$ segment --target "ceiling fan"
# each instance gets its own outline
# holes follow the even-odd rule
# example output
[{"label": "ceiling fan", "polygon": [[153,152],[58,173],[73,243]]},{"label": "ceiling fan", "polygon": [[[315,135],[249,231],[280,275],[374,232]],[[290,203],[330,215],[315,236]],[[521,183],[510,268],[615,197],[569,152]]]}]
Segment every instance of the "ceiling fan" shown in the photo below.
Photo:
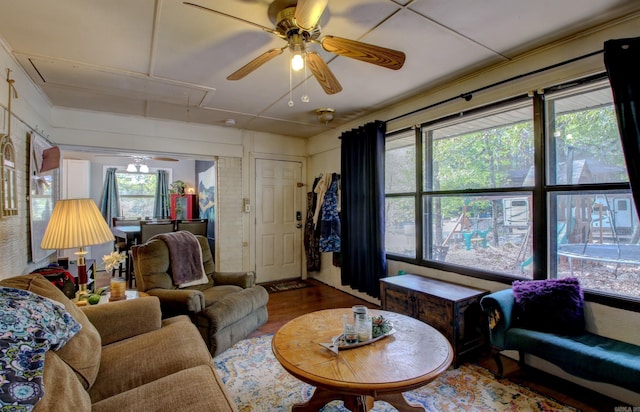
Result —
[{"label": "ceiling fan", "polygon": [[169,157],[155,156],[139,155],[117,154],[99,154],[95,157],[124,157],[133,159],[133,162],[137,162],[140,163],[144,162],[148,160],[175,162],[180,160],[173,158]]},{"label": "ceiling fan", "polygon": [[180,161],[177,159],[168,157],[152,156],[139,155],[117,154],[99,154],[95,157],[124,157],[132,159],[128,164],[126,171],[129,172],[134,172],[149,173],[149,168],[147,162],[150,160],[160,161],[175,162]]},{"label": "ceiling fan", "polygon": [[281,54],[288,48],[293,52],[295,61],[299,55],[303,66],[304,60],[316,79],[327,94],[334,94],[341,91],[342,87],[321,56],[310,48],[310,44],[320,44],[325,51],[395,70],[402,68],[406,57],[403,52],[357,41],[329,35],[320,37],[321,32],[318,22],[327,5],[328,0],[275,0],[269,7],[269,16],[275,24],[275,28],[269,28],[247,20],[190,2],[182,2],[184,4],[231,18],[252,25],[277,36],[287,41],[287,45],[281,48],[274,48],[262,54],[227,77],[228,80],[240,80],[264,64]]}]

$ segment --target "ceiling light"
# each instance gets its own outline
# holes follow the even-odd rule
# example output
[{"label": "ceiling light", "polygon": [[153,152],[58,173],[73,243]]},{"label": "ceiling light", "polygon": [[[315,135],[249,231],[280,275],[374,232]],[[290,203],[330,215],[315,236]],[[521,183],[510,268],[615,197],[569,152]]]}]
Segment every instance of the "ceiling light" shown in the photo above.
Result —
[{"label": "ceiling light", "polygon": [[142,163],[139,167],[139,171],[142,173],[147,173],[149,172],[149,168],[146,164]]},{"label": "ceiling light", "polygon": [[293,55],[291,59],[291,69],[295,71],[301,71],[304,67],[304,61],[303,54],[305,51],[305,45],[303,36],[299,34],[292,34],[291,37],[290,48]]},{"label": "ceiling light", "polygon": [[293,56],[291,62],[291,66],[294,71],[299,71],[303,69],[304,67],[304,60],[300,52],[296,52]]},{"label": "ceiling light", "polygon": [[315,110],[317,120],[326,125],[331,122],[334,118],[335,110],[331,108],[319,108]]},{"label": "ceiling light", "polygon": [[129,163],[126,170],[128,172],[137,172],[137,169],[135,164],[133,163]]}]

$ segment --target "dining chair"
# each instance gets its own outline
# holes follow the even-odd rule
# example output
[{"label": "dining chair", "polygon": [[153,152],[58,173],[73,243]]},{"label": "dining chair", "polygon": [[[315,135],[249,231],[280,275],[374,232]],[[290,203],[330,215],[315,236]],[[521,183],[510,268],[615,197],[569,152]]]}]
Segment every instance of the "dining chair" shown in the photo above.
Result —
[{"label": "dining chair", "polygon": [[171,232],[175,230],[175,222],[172,220],[142,220],[139,222],[140,226],[140,243],[146,243],[149,239],[155,235],[163,233]]},{"label": "dining chair", "polygon": [[[115,251],[128,253],[131,245],[127,239],[119,236],[115,236],[114,247]],[[121,226],[132,226],[140,224],[138,219],[128,219],[121,217],[112,217],[112,227]],[[118,273],[120,277],[125,272],[127,278],[129,275],[130,267],[124,268],[122,263],[120,263],[118,269]],[[115,268],[112,271],[112,277],[115,276],[116,271]],[[127,265],[129,265],[129,260],[127,260]]]},{"label": "dining chair", "polygon": [[176,225],[176,230],[180,231],[181,230],[189,231],[195,235],[201,235],[206,237],[207,233],[208,219],[189,219],[177,220]]}]

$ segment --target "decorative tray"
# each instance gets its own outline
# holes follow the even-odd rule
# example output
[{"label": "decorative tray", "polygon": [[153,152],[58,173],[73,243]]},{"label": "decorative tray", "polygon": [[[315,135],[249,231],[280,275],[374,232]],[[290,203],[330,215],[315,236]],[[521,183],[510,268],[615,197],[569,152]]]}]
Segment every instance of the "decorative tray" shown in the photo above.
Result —
[{"label": "decorative tray", "polygon": [[340,350],[344,350],[359,347],[370,344],[384,338],[385,337],[393,334],[397,331],[392,327],[390,331],[386,333],[366,341],[349,344],[344,341],[344,335],[342,334],[332,338],[332,342],[328,343],[321,343],[319,344],[336,353]]}]

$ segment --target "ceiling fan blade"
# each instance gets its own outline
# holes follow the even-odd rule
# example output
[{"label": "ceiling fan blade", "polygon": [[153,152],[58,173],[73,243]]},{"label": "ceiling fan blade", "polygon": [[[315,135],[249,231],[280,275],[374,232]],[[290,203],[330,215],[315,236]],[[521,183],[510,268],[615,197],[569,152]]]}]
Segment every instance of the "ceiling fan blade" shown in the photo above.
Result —
[{"label": "ceiling fan blade", "polygon": [[323,49],[329,52],[395,70],[402,68],[405,60],[405,53],[399,51],[348,39],[332,36],[325,36],[320,40]]},{"label": "ceiling fan blade", "polygon": [[307,64],[312,73],[323,89],[328,95],[339,93],[342,89],[342,87],[327,65],[319,54],[315,52],[308,52],[306,58]]},{"label": "ceiling fan blade", "polygon": [[183,4],[214,13],[220,15],[231,18],[236,20],[259,28],[267,32],[277,35],[281,37],[280,33],[273,29],[244,19],[239,17],[234,16],[229,14],[212,9],[204,6],[189,2],[183,2]]},{"label": "ceiling fan blade", "polygon": [[311,30],[315,28],[328,3],[328,0],[298,0],[295,11],[294,18],[297,25],[304,30]]},{"label": "ceiling fan blade", "polygon": [[161,161],[175,162],[179,161],[178,159],[167,157],[151,157],[149,158],[150,160]]},{"label": "ceiling fan blade", "polygon": [[259,56],[227,77],[227,80],[239,80],[243,78],[267,62],[281,54],[286,47],[284,48],[275,48],[268,51]]}]

